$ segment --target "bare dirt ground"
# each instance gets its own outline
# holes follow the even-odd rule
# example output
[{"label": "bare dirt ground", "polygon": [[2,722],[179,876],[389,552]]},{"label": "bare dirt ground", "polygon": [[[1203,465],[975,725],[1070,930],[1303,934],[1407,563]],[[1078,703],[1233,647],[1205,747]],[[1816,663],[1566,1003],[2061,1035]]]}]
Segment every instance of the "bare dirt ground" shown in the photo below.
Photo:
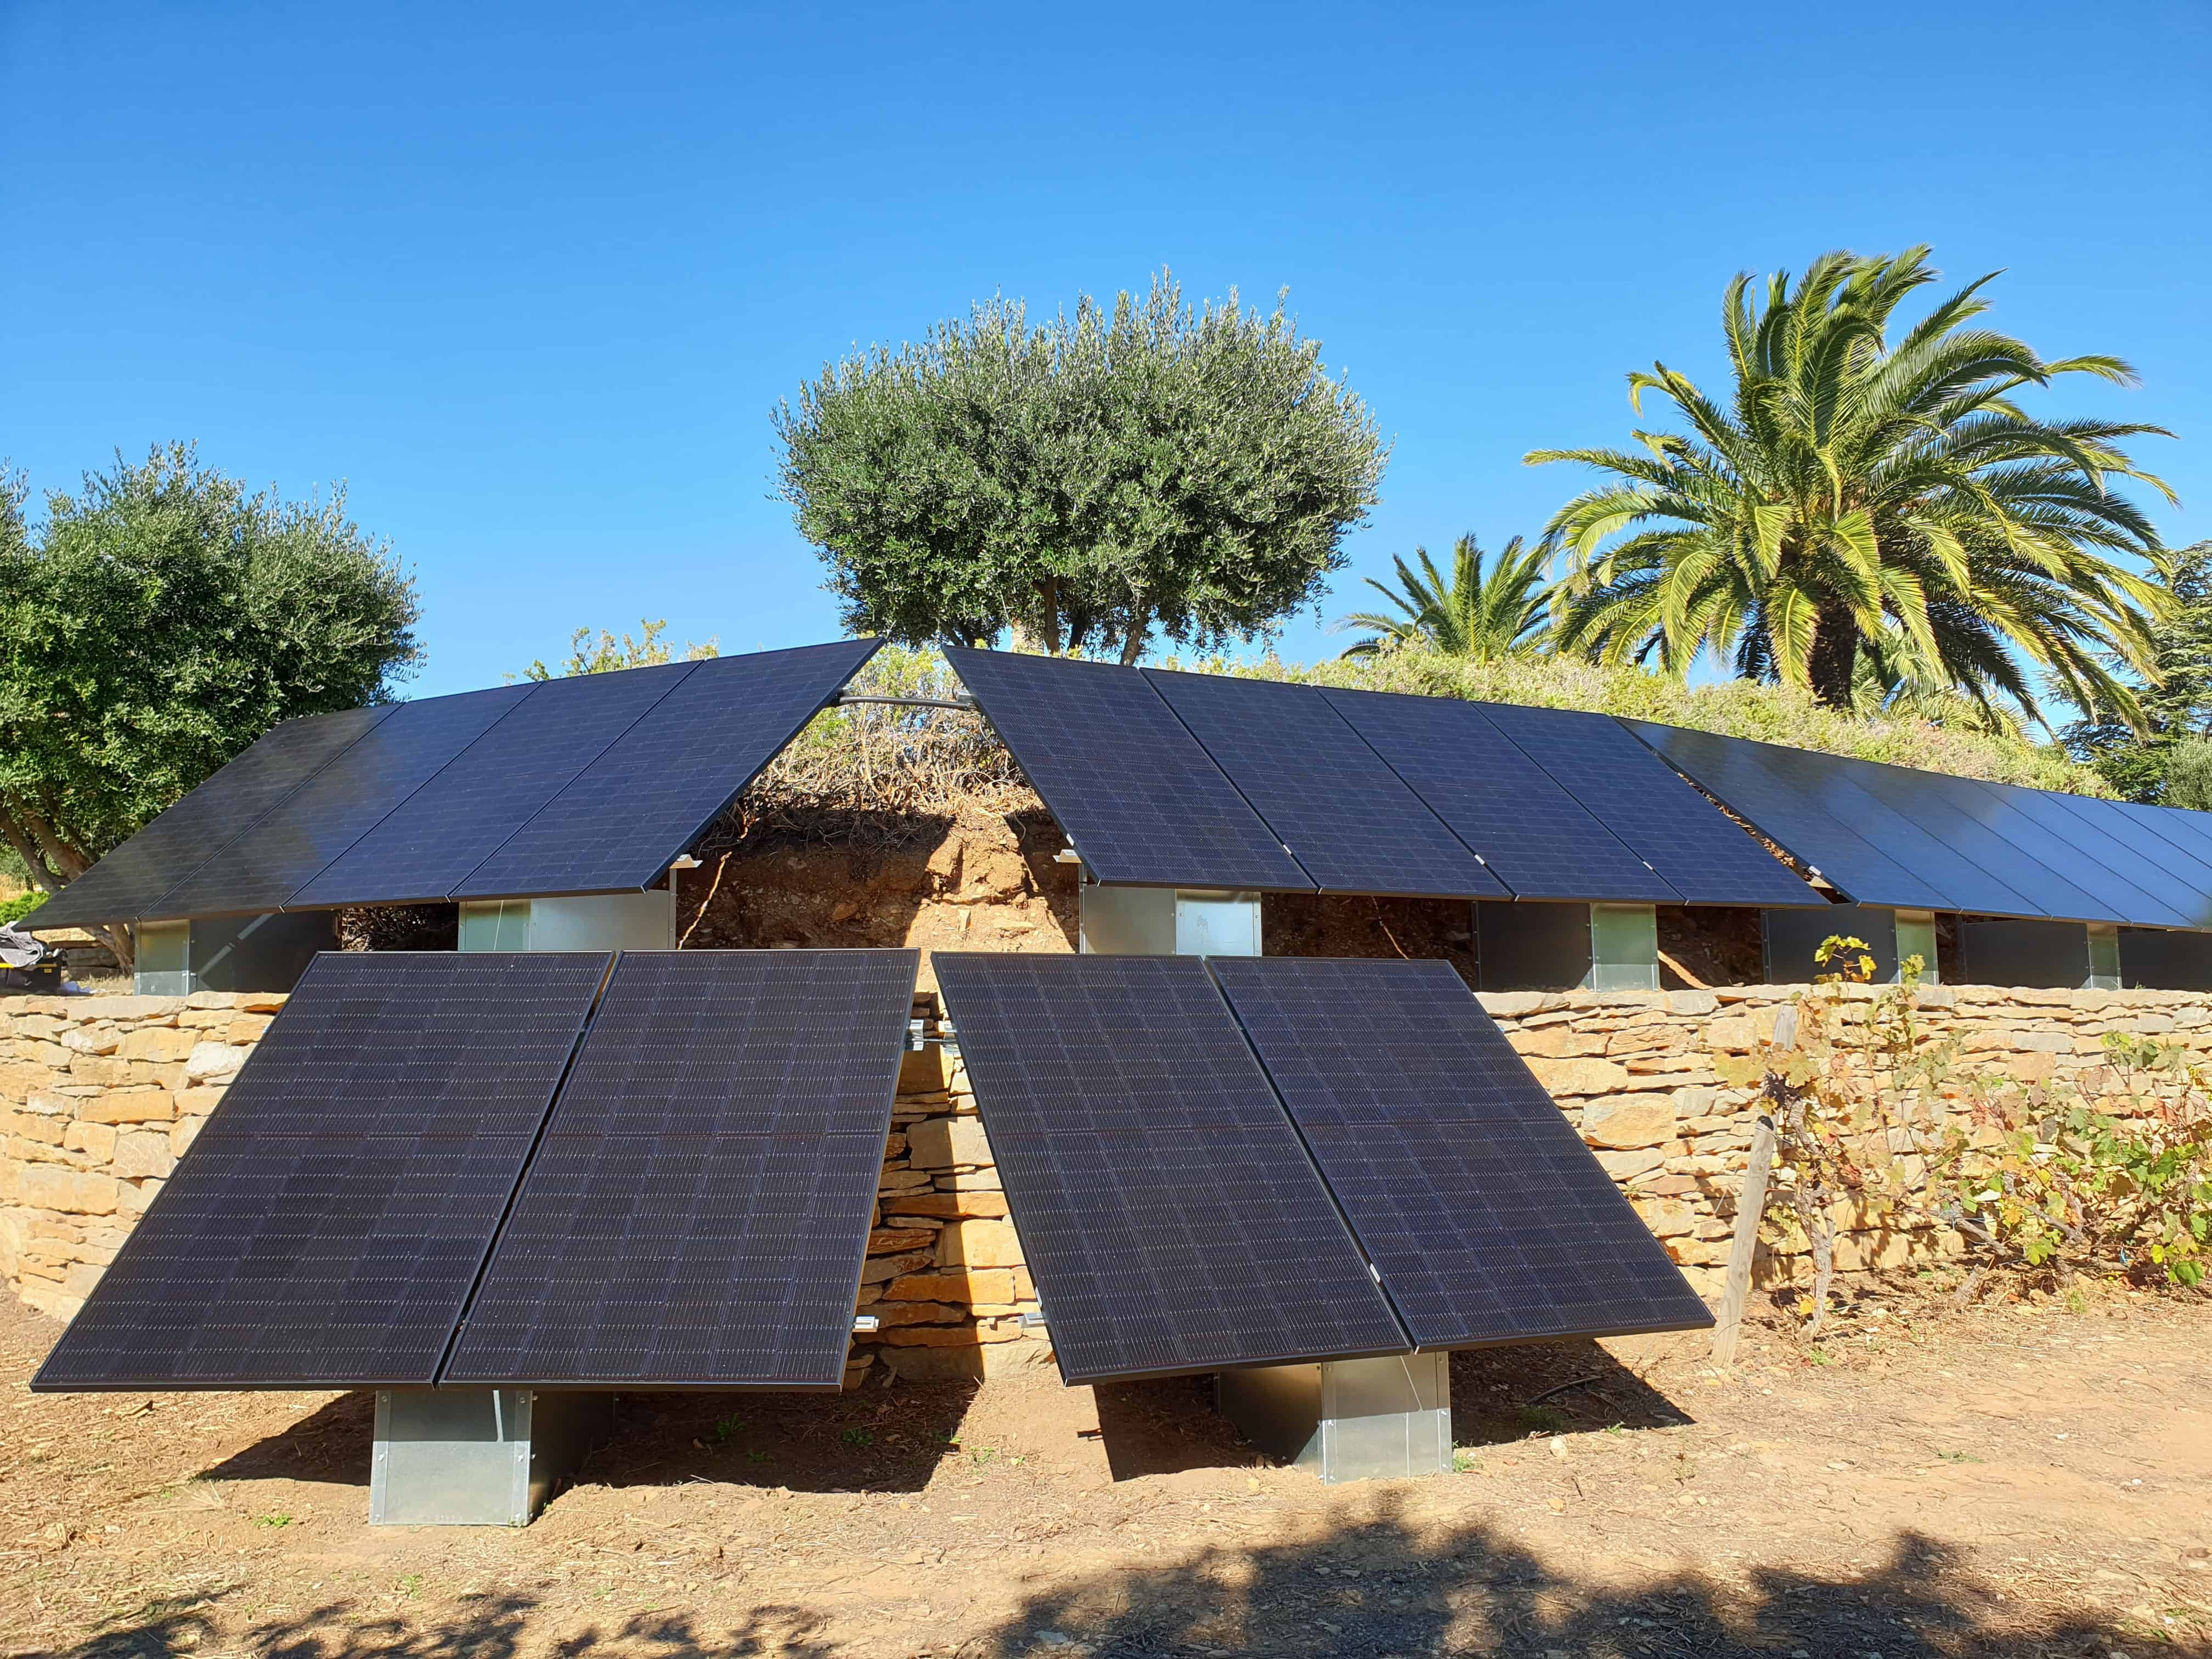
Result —
[{"label": "bare dirt ground", "polygon": [[843,1395],[639,1396],[623,1401],[618,1435],[526,1530],[368,1528],[369,1402],[359,1395],[31,1395],[24,1383],[58,1328],[8,1301],[0,1317],[0,1650],[19,1656],[272,1655],[289,1659],[719,1653],[906,1659],[910,1656],[1233,1654],[1609,1656],[2140,1655],[2212,1652],[2212,1300],[2096,1293],[2085,1302],[1952,1311],[1904,1286],[1862,1301],[1816,1347],[1781,1322],[1753,1331],[1732,1374],[1711,1370],[1704,1338],[1567,1344],[1458,1356],[1452,1377],[1462,1474],[1328,1488],[1243,1449],[1191,1381],[1069,1391],[1049,1375],[973,1389],[898,1384]]}]

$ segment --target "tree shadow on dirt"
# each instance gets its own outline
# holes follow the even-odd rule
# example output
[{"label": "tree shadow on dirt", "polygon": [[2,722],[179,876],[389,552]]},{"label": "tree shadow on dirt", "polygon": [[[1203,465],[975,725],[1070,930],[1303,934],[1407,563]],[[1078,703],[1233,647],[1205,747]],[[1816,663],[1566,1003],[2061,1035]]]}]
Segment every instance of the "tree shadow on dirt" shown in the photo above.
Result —
[{"label": "tree shadow on dirt", "polygon": [[1180,1565],[1062,1580],[1031,1595],[1017,1619],[978,1633],[921,1627],[903,1644],[887,1613],[834,1625],[825,1613],[794,1603],[749,1604],[739,1589],[726,1613],[666,1611],[592,1618],[584,1608],[544,1608],[526,1593],[426,1604],[335,1601],[294,1615],[230,1619],[228,1608],[149,1609],[141,1618],[66,1650],[66,1659],[169,1659],[220,1647],[269,1659],[520,1659],[520,1655],[780,1656],[823,1659],[866,1639],[872,1651],[935,1659],[1150,1659],[1159,1655],[1500,1656],[1501,1659],[2075,1659],[2178,1641],[2094,1611],[2030,1607],[1978,1577],[1960,1552],[1909,1531],[1891,1538],[1880,1564],[1816,1572],[1762,1565],[1726,1577],[1637,1569],[1632,1560],[1607,1582],[1576,1577],[1479,1525],[1442,1533],[1408,1526],[1386,1501],[1374,1516],[1318,1540],[1200,1553]]},{"label": "tree shadow on dirt", "polygon": [[1139,1572],[1115,1571],[1041,1591],[1006,1629],[939,1652],[980,1659],[1033,1654],[1121,1659],[1170,1653],[1356,1656],[1477,1655],[1662,1659],[1691,1656],[1804,1655],[1809,1659],[1863,1659],[1928,1654],[2059,1659],[2167,1639],[2078,1608],[2055,1614],[2014,1602],[1976,1577],[1958,1551],[1908,1531],[1892,1538],[1881,1565],[1810,1574],[1778,1567],[1749,1567],[1734,1580],[1626,1566],[1620,1582],[1601,1583],[1563,1571],[1480,1525],[1442,1534],[1410,1528],[1386,1505],[1378,1517],[1310,1544],[1208,1551],[1188,1565]]}]

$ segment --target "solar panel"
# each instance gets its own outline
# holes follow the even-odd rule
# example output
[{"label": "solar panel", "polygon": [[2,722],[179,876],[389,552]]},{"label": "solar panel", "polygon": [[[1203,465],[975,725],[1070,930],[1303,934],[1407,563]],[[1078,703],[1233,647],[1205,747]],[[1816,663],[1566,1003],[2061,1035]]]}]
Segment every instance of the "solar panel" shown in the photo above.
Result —
[{"label": "solar panel", "polygon": [[1324,694],[1332,705],[1435,814],[1521,898],[1680,903],[1682,896],[1487,720],[1479,706],[1457,699],[1330,689]]},{"label": "solar panel", "polygon": [[147,913],[163,917],[274,911],[529,693],[529,685],[514,685],[400,704],[331,763],[165,893]]},{"label": "solar panel", "polygon": [[946,656],[1092,873],[1102,882],[1141,885],[1311,891],[1316,885],[1138,670],[1097,663],[948,647]]},{"label": "solar panel", "polygon": [[2100,917],[2107,908],[1993,827],[1990,799],[1969,781],[1875,763],[1846,760],[1837,763],[1869,793],[1887,802],[1970,864],[1980,879],[1949,884],[1957,908],[1986,913],[2083,920]]},{"label": "solar panel", "polygon": [[1029,1267],[1040,1291],[1062,1376],[1069,1383],[1407,1351],[1407,1342],[1200,960],[1190,957],[1000,956],[940,952],[933,957]]},{"label": "solar panel", "polygon": [[594,1384],[708,1389],[755,1387],[834,1389],[842,1385],[863,1256],[885,1147],[881,1132],[872,1134],[712,1135],[694,1139],[635,1134],[550,1136],[538,1152],[443,1381],[453,1383]]},{"label": "solar panel", "polygon": [[2125,834],[2132,844],[2140,846],[2147,857],[2172,863],[2172,867],[2185,875],[2191,886],[2212,893],[2212,813],[2129,802],[2090,802],[2099,811],[2127,825],[2125,830],[2115,830],[2114,834]]},{"label": "solar panel", "polygon": [[1638,725],[1636,733],[1861,903],[1996,915],[2163,927],[2194,926],[2212,916],[2212,844],[2192,854],[2175,847],[2188,830],[2161,838],[2154,810],[1656,726]]},{"label": "solar panel", "polygon": [[415,1385],[432,1382],[605,969],[605,956],[426,954],[320,956],[42,1367],[33,1386],[47,1390]]},{"label": "solar panel", "polygon": [[1483,703],[1484,715],[1692,904],[1794,906],[1822,902],[1818,895],[1610,716],[1561,709]]},{"label": "solar panel", "polygon": [[2072,894],[2076,920],[2107,920],[2151,927],[2191,926],[2190,912],[2203,907],[2202,895],[2183,896],[2167,873],[2106,835],[2100,828],[2066,810],[2060,794],[1983,781],[1948,778],[1942,785],[1955,798],[1990,802],[1979,820],[2012,848],[2053,875],[2039,879],[2029,895],[2053,915],[2069,915],[2065,896]]},{"label": "solar panel", "polygon": [[30,925],[42,929],[159,917],[152,904],[202,863],[393,712],[393,705],[386,705],[286,721],[276,726],[40,908]]},{"label": "solar panel", "polygon": [[1880,906],[1937,910],[1956,908],[1945,884],[1960,861],[1892,807],[1853,784],[1840,769],[1822,764],[1827,757],[1787,747],[1635,721],[1629,729],[1670,762],[1855,901]]},{"label": "solar panel", "polygon": [[705,660],[453,890],[454,897],[641,890],[651,885],[862,666],[881,642],[870,639]]},{"label": "solar panel", "polygon": [[1144,670],[1148,679],[1321,890],[1416,896],[1509,897],[1507,890],[1345,720],[1318,688],[1220,676]]},{"label": "solar panel", "polygon": [[920,959],[912,951],[624,952],[468,1312],[445,1382],[720,1388],[840,1388]]},{"label": "solar panel", "polygon": [[920,957],[915,950],[626,951],[605,993],[549,1129],[549,1134],[647,1134],[688,1139],[720,1134],[887,1133],[893,1090],[904,1046]]},{"label": "solar panel", "polygon": [[1426,1350],[1571,1335],[1595,1336],[1707,1328],[1712,1318],[1614,1183],[1449,966],[1437,962],[1218,957],[1208,963],[1415,1342]]},{"label": "solar panel", "polygon": [[[445,900],[480,865],[698,665],[686,663],[558,678],[535,684],[519,703],[292,897],[288,908]],[[619,802],[608,802],[610,813],[620,812]]]}]

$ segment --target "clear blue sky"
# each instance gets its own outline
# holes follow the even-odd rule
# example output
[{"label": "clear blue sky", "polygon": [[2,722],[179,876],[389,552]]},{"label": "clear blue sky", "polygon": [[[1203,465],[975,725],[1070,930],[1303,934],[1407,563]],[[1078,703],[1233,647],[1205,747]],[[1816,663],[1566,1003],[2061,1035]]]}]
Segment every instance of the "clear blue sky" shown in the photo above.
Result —
[{"label": "clear blue sky", "polygon": [[[0,264],[0,451],[46,487],[162,439],[197,438],[204,459],[293,495],[343,478],[356,515],[417,573],[426,611],[422,694],[480,686],[561,647],[570,628],[666,616],[673,637],[718,635],[726,651],[807,642],[836,631],[817,562],[772,495],[771,407],[831,355],[911,336],[997,289],[1044,307],[1132,285],[1166,262],[1194,296],[1281,289],[1395,441],[1382,500],[1327,610],[1351,609],[1393,550],[1534,531],[1578,480],[1520,465],[1526,449],[1624,437],[1623,374],[1655,358],[1714,376],[1718,295],[1731,273],[1926,241],[1955,276],[2003,266],[1996,319],[2051,356],[2101,350],[2136,361],[2142,390],[2083,389],[2064,403],[2175,428],[2142,450],[2185,498],[2159,518],[2169,542],[2212,535],[2211,8],[2203,3],[1916,6],[990,7],[130,6],[0,0],[0,179],[9,246]],[[1285,653],[1312,657],[1344,643],[1302,617],[1285,632]]]}]

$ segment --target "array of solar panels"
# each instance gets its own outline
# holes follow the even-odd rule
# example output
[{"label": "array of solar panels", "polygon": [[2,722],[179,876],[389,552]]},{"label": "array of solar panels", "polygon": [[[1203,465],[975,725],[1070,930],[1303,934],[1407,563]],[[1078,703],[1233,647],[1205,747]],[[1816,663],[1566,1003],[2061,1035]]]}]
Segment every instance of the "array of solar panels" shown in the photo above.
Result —
[{"label": "array of solar panels", "polygon": [[417,1386],[445,1382],[523,1386],[831,1389],[841,1385],[919,958],[914,951],[757,952],[327,954],[319,957],[33,1382],[41,1390]]},{"label": "array of solar panels", "polygon": [[1792,906],[1822,902],[1803,882],[1611,717],[1572,711],[1516,708],[957,649],[948,653],[960,675],[1098,880],[1115,884],[1452,897]]},{"label": "array of solar panels", "polygon": [[1854,901],[1886,907],[2166,928],[2212,929],[2212,814],[2107,800],[1988,782],[1655,725],[1634,724],[1630,729],[1674,766]]},{"label": "array of solar panels", "polygon": [[558,679],[307,718],[282,724],[108,855],[37,913],[39,927],[380,903],[646,890],[869,658],[878,641],[866,640]]},{"label": "array of solar panels", "polygon": [[1065,1379],[1070,1382],[1587,1335],[1705,1328],[1711,1317],[1606,1172],[1449,967],[1438,962],[938,953],[933,961]]}]

